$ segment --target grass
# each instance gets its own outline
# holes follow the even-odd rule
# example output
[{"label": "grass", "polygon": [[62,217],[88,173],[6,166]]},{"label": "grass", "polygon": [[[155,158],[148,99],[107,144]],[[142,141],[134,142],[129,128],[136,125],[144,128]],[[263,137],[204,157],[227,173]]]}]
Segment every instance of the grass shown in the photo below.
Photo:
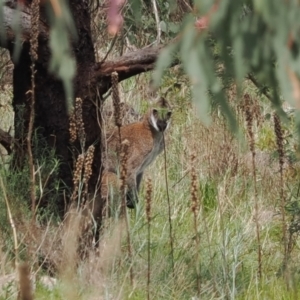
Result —
[{"label": "grass", "polygon": [[[171,209],[171,217],[174,235],[174,277],[172,271],[164,162],[163,154],[147,171],[144,178],[151,178],[153,187],[151,209],[151,242],[150,246],[151,266],[150,299],[197,299],[197,274],[195,265],[199,265],[201,284],[201,299],[298,299],[300,290],[299,279],[299,243],[297,238],[290,259],[290,266],[284,276],[280,274],[283,260],[282,229],[280,210],[280,192],[278,166],[276,161],[267,160],[276,149],[271,120],[265,120],[255,128],[256,151],[262,154],[261,162],[257,164],[257,188],[258,216],[256,221],[255,212],[255,196],[249,152],[245,140],[238,140],[232,137],[223,118],[218,113],[213,113],[213,121],[210,127],[205,127],[193,112],[188,88],[178,92],[172,89],[168,96],[174,107],[171,127],[167,135],[167,168]],[[58,281],[53,290],[46,289],[40,282],[41,275],[51,275],[47,270],[38,269],[36,256],[46,249],[54,256],[60,253],[60,246],[54,241],[57,236],[62,236],[60,229],[56,223],[52,222],[48,211],[47,231],[44,224],[34,231],[34,238],[29,238],[30,227],[23,225],[30,221],[29,212],[20,211],[18,204],[24,201],[26,186],[25,174],[11,174],[1,169],[1,176],[6,179],[6,187],[14,214],[17,218],[18,236],[24,259],[32,262],[32,268],[36,276],[35,299],[146,299],[148,266],[147,222],[145,204],[146,188],[144,182],[140,193],[141,199],[136,210],[128,211],[133,252],[132,262],[128,258],[125,234],[120,242],[120,233],[123,227],[117,219],[113,218],[105,221],[105,228],[98,253],[89,248],[89,259],[81,260],[71,251],[74,247],[73,241],[65,245],[66,256],[72,252],[74,256],[73,262],[65,265],[60,261],[64,271],[71,267],[67,273],[62,271],[57,275]],[[1,274],[13,273],[11,250],[12,245],[9,225],[1,209],[1,228],[0,241],[2,246],[0,270]],[[148,97],[145,89],[135,94],[136,83],[133,79],[125,82],[122,87],[122,97],[140,113],[144,112],[149,103],[140,101]],[[191,167],[190,156],[192,152],[196,154],[194,166],[197,178],[197,193],[201,206],[197,219],[200,244],[197,248],[191,204]],[[298,201],[297,188],[299,184],[298,166],[294,165],[294,174],[285,173],[285,196],[292,201]],[[255,222],[259,224],[262,248],[262,278],[258,276],[256,227]],[[13,288],[2,286],[3,293],[0,299],[13,299]],[[262,117],[272,111],[265,99],[259,99],[262,110]],[[44,164],[41,163],[41,170],[51,170],[56,166],[50,164],[51,160],[45,158]],[[129,274],[130,263],[134,273],[134,284],[130,285]],[[18,193],[16,188],[18,182],[23,182]],[[240,114],[240,124],[244,130],[243,118]],[[253,97],[257,97],[254,91],[247,87]],[[0,192],[1,208],[3,205],[3,197]],[[290,149],[293,142],[292,136],[289,141]],[[293,132],[291,125],[286,131]],[[288,213],[288,223],[292,219]],[[195,257],[199,257],[199,261],[195,261]]]}]

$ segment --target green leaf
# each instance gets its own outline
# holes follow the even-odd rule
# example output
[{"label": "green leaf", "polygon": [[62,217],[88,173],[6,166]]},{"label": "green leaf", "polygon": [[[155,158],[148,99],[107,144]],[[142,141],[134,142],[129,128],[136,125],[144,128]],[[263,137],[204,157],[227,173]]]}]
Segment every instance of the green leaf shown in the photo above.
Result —
[{"label": "green leaf", "polygon": [[60,2],[62,10],[63,11],[62,16],[56,16],[52,10],[51,4],[48,8],[48,12],[51,24],[50,36],[49,40],[49,44],[51,51],[51,57],[49,65],[49,69],[52,73],[56,74],[58,78],[62,80],[65,92],[66,100],[66,105],[68,113],[72,112],[73,106],[74,95],[73,88],[73,79],[75,75],[76,69],[76,63],[74,58],[72,54],[70,34],[72,34],[73,38],[76,38],[75,28],[70,12],[69,7],[64,3]]},{"label": "green leaf", "polygon": [[186,55],[184,62],[184,67],[191,81],[192,85],[192,90],[193,102],[195,103],[199,116],[204,123],[208,124],[210,120],[209,115],[209,111],[210,105],[207,92],[208,88],[205,74],[199,59],[198,49],[194,46]]},{"label": "green leaf", "polygon": [[177,42],[172,44],[162,50],[156,63],[155,71],[154,71],[152,79],[153,79],[153,85],[156,87],[158,87],[162,76],[166,68],[168,68],[174,59],[174,52],[176,51],[178,44],[177,46]]},{"label": "green leaf", "polygon": [[167,26],[165,22],[163,21],[161,21],[159,25],[161,29],[162,32],[167,33],[168,29],[167,31]]},{"label": "green leaf", "polygon": [[211,8],[215,1],[211,0],[198,0],[194,1],[195,6],[198,10],[200,12],[203,14],[207,13]]},{"label": "green leaf", "polygon": [[141,15],[142,7],[142,1],[136,0],[131,0],[130,2],[130,6],[132,10],[136,22],[139,23],[141,22],[141,18],[142,14]]},{"label": "green leaf", "polygon": [[15,34],[15,39],[13,53],[13,61],[16,62],[17,62],[20,56],[21,51],[22,47],[21,42],[21,26],[20,22],[21,16],[21,8],[20,4],[18,4],[16,10],[15,8],[15,13],[13,17],[12,24],[12,28]]},{"label": "green leaf", "polygon": [[197,40],[197,33],[195,29],[194,25],[192,21],[191,16],[188,16],[185,21],[185,25],[181,31],[182,39],[181,38],[180,50],[182,59],[188,58],[188,54],[193,45]]},{"label": "green leaf", "polygon": [[180,26],[178,24],[171,22],[169,22],[168,25],[169,31],[173,33],[178,33],[180,29]]}]

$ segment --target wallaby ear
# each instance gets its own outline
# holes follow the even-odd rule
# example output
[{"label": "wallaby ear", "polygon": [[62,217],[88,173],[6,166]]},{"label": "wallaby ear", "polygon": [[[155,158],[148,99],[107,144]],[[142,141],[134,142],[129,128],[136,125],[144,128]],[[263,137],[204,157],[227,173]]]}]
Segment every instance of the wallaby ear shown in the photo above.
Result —
[{"label": "wallaby ear", "polygon": [[159,97],[161,98],[157,101],[158,106],[162,108],[166,108],[171,109],[171,107],[167,100],[163,97]]},{"label": "wallaby ear", "polygon": [[162,107],[167,107],[167,102],[165,98],[163,97],[161,97],[158,102],[158,104]]}]

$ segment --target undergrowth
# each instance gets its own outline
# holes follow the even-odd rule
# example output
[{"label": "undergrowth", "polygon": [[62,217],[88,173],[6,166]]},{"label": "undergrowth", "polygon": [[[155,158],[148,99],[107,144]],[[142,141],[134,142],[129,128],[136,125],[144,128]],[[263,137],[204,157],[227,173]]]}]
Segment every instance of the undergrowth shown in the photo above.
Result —
[{"label": "undergrowth", "polygon": [[[53,221],[56,215],[51,206],[38,211],[39,224],[30,226],[30,211],[26,208],[29,200],[28,191],[28,172],[25,168],[23,173],[12,173],[1,166],[0,175],[4,180],[16,223],[21,252],[31,264],[36,284],[35,299],[146,299],[148,290],[151,299],[297,299],[300,291],[299,278],[299,242],[297,237],[300,226],[299,182],[300,174],[295,147],[296,143],[292,121],[284,124],[285,150],[293,159],[284,161],[284,194],[287,204],[285,208],[290,247],[288,265],[284,265],[282,234],[279,164],[276,155],[276,143],[272,120],[267,116],[273,112],[268,102],[246,83],[245,89],[259,108],[258,115],[260,122],[256,122],[253,127],[256,153],[256,196],[252,174],[251,155],[245,138],[236,138],[228,129],[226,121],[216,106],[212,111],[212,121],[209,127],[204,126],[198,118],[191,103],[190,92],[183,81],[181,90],[177,88],[167,74],[164,84],[167,88],[167,98],[173,106],[172,124],[166,135],[167,171],[173,231],[174,259],[174,275],[172,269],[164,162],[164,156],[160,155],[156,161],[146,172],[143,178],[150,178],[152,183],[150,241],[150,283],[147,287],[148,265],[148,226],[146,212],[146,187],[143,182],[140,194],[141,200],[134,211],[128,211],[133,257],[128,257],[125,237],[120,241],[123,224],[114,216],[104,221],[104,226],[98,250],[88,249],[88,258],[80,259],[73,253],[74,244],[64,244],[64,251],[74,254],[71,270],[67,272],[69,266],[58,258],[60,272],[53,274],[46,257],[60,256],[61,247],[57,241],[63,236],[60,225]],[[3,193],[0,193],[1,262],[0,267],[2,277],[13,272],[11,231],[5,210]],[[123,83],[121,90],[123,101],[130,106],[133,121],[138,120],[151,104],[147,90],[136,93],[136,80],[130,79]],[[39,148],[37,195],[45,194],[50,189],[55,189],[55,183],[47,184],[47,179],[50,173],[55,175],[59,162],[51,151],[42,144]],[[194,218],[191,208],[191,153],[195,154],[193,161],[197,182],[197,195],[200,204],[196,233],[194,229]],[[236,94],[232,93],[231,105],[237,114],[241,130],[246,134],[246,125],[243,113],[239,109],[237,103],[242,102]],[[258,273],[256,224],[260,232],[262,275]],[[15,291],[9,283],[2,285],[2,299],[13,299]],[[41,283],[41,278],[46,275],[55,277],[56,281],[50,289]],[[149,76],[145,75],[138,84],[148,85]],[[130,267],[134,274],[134,283],[130,285],[129,274]],[[201,296],[197,295],[197,279],[199,275]],[[108,98],[106,116],[110,116]],[[195,245],[197,233],[199,235],[199,246]],[[259,210],[255,212],[255,196]],[[28,231],[36,233],[30,235]]]}]

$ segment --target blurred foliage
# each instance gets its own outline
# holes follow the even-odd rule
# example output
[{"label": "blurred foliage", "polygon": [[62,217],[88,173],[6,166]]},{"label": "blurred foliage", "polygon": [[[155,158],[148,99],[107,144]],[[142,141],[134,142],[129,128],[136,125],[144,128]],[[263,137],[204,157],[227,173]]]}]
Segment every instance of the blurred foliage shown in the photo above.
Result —
[{"label": "blurred foliage", "polygon": [[[51,51],[51,59],[49,63],[49,70],[62,80],[66,96],[68,112],[72,109],[73,101],[73,79],[76,69],[76,64],[72,52],[71,41],[70,36],[74,39],[76,38],[76,30],[68,3],[65,1],[54,1],[56,2],[47,1],[46,6],[46,11],[50,25],[49,44]],[[15,37],[12,60],[15,61],[19,59],[22,47],[22,36],[21,19],[24,18],[21,14],[23,9],[23,1],[16,2],[15,13],[13,16],[12,25],[11,29],[15,32]],[[4,9],[5,1],[0,0],[0,21],[3,25],[4,17]],[[6,39],[5,32],[1,26],[0,33],[1,42]],[[8,15],[6,19],[10,19]]]},{"label": "blurred foliage", "polygon": [[[157,35],[157,28],[152,3],[151,1],[139,1],[133,0],[128,3],[127,11],[124,15],[124,31],[130,42],[139,46],[142,46],[146,44],[154,43]],[[176,36],[180,30],[180,24],[186,12],[190,11],[191,7],[188,3],[188,1],[177,1],[177,4],[174,0],[163,1],[160,0],[156,1],[160,20],[160,27],[162,32],[161,43],[165,43]]]},{"label": "blurred foliage", "polygon": [[76,68],[76,64],[74,58],[72,54],[71,46],[71,42],[69,36],[76,37],[76,31],[72,16],[70,10],[66,1],[60,1],[57,5],[59,6],[55,8],[52,5],[50,1],[47,6],[47,11],[50,22],[51,27],[50,32],[50,38],[49,43],[51,50],[51,60],[49,66],[49,70],[57,75],[61,79],[63,83],[66,96],[66,100],[67,108],[68,112],[71,112],[73,108],[73,78],[75,74]]},{"label": "blurred foliage", "polygon": [[[283,99],[294,106],[299,105],[300,97],[300,87],[299,83],[300,69],[299,59],[300,25],[299,21],[300,6],[298,1],[288,1],[284,2],[276,0],[259,1],[255,0],[242,1],[224,0],[219,2],[217,10],[209,15],[209,11],[216,2],[212,0],[199,0],[194,2],[199,16],[209,16],[209,30],[198,31],[195,27],[195,17],[187,14],[181,30],[180,38],[165,49],[157,63],[157,73],[161,76],[163,70],[173,61],[165,58],[180,55],[183,66],[193,85],[193,97],[201,116],[205,121],[209,112],[210,100],[209,93],[215,101],[217,101],[234,129],[236,124],[233,114],[228,105],[228,100],[222,90],[234,81],[237,85],[239,91],[245,78],[249,77],[261,92],[269,98],[280,115],[285,115],[280,106]],[[300,125],[300,114],[295,112],[295,122],[299,133]],[[160,78],[156,77],[155,83],[159,83]]]},{"label": "blurred foliage", "polygon": [[[115,56],[117,52],[120,55],[127,51],[131,51],[137,48],[141,48],[148,45],[152,45],[156,42],[157,36],[157,26],[152,1],[142,1],[132,0],[125,3],[121,10],[124,21],[122,30],[114,43],[114,51],[111,52]],[[192,7],[190,1],[182,0],[178,1],[170,0],[166,1],[156,0],[159,22],[161,30],[161,36],[160,43],[166,44],[178,34],[180,30],[180,26],[185,14],[191,11]],[[92,11],[93,19],[92,25],[94,45],[96,49],[96,53],[101,55],[98,59],[101,59],[114,38],[107,33],[107,23],[106,19],[107,15],[107,3],[102,3]]]},{"label": "blurred foliage", "polygon": [[[192,91],[194,102],[203,121],[209,121],[211,99],[220,106],[223,112],[227,117],[232,129],[236,128],[236,121],[226,95],[223,90],[233,82],[237,83],[237,87],[240,91],[243,81],[248,78],[255,84],[260,92],[269,98],[281,117],[285,114],[281,108],[281,103],[283,99],[294,106],[300,105],[300,86],[299,82],[300,70],[299,58],[300,26],[299,22],[300,8],[298,1],[294,0],[284,2],[277,0],[260,1],[256,0],[223,0],[219,2],[213,0],[179,1],[171,0],[167,1],[157,0],[159,23],[162,33],[160,42],[166,44],[173,40],[162,53],[157,63],[157,71],[154,78],[155,84],[159,85],[163,72],[172,62],[175,56],[180,58],[184,70],[189,77],[193,87]],[[62,79],[65,88],[67,99],[73,99],[72,82],[75,71],[75,62],[72,56],[70,41],[70,36],[75,37],[76,31],[68,3],[60,0],[55,8],[51,2],[47,2],[46,7],[50,24],[50,47],[52,51],[52,56],[49,68]],[[124,20],[124,26],[116,45],[120,47],[122,55],[125,43],[138,48],[155,42],[157,35],[157,26],[152,1],[139,1],[133,0],[125,3],[121,9]],[[101,45],[110,40],[105,32],[107,24],[105,19],[107,11],[107,3],[98,3],[90,10],[95,16],[94,20],[98,33],[102,32]],[[200,30],[195,27],[195,21],[203,17],[208,19],[208,29]],[[300,125],[300,114],[295,112],[295,123],[299,133]],[[219,6],[216,10],[212,12],[213,5]],[[0,20],[4,17],[0,13]],[[70,100],[67,107],[71,107]]]}]

